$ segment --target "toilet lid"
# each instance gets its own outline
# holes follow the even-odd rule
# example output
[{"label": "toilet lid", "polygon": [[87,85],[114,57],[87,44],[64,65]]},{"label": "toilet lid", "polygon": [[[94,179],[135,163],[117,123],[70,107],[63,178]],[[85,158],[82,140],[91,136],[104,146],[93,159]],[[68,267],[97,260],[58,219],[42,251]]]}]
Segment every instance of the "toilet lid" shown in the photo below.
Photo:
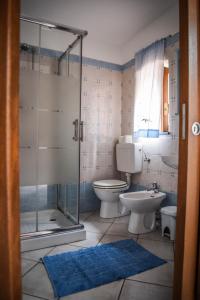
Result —
[{"label": "toilet lid", "polygon": [[168,206],[161,208],[161,213],[163,213],[163,214],[172,216],[176,217],[177,211],[177,207],[175,206]]},{"label": "toilet lid", "polygon": [[95,181],[93,184],[94,187],[107,189],[114,188],[120,188],[127,187],[127,183],[125,181],[117,180],[98,180],[100,181]]}]

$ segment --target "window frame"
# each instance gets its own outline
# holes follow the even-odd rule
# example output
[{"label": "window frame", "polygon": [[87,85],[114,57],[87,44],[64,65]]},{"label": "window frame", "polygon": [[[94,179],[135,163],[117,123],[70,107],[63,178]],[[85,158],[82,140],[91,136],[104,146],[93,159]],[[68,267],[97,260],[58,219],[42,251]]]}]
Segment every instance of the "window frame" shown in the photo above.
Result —
[{"label": "window frame", "polygon": [[163,93],[161,109],[161,132],[165,132],[169,133],[169,69],[168,67],[164,67],[163,78]]}]

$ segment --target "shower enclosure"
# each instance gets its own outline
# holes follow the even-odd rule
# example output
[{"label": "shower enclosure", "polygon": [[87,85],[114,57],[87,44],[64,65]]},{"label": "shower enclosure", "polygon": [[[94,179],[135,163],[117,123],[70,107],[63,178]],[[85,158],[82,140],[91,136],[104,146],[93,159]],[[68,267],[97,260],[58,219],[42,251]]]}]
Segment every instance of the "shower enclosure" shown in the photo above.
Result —
[{"label": "shower enclosure", "polygon": [[82,40],[88,32],[45,21],[21,17],[20,58],[20,184],[21,218],[21,235],[23,248],[27,250],[32,248],[34,239],[34,248],[38,248],[35,242],[37,237],[44,246],[81,239],[85,238],[83,225],[79,224],[80,170],[80,143],[83,138],[83,124],[81,120],[81,86],[82,64]]}]

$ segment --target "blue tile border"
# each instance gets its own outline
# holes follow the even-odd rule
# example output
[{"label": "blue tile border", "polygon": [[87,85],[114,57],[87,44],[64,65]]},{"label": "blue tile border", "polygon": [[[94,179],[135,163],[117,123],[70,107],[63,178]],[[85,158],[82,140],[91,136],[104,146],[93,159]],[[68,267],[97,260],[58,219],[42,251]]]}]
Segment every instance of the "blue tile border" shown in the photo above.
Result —
[{"label": "blue tile border", "polygon": [[[88,65],[95,66],[95,67],[108,69],[112,71],[120,71],[118,72],[124,71],[128,69],[133,66],[134,66],[135,62],[135,59],[133,58],[124,64],[122,65],[117,64],[108,62],[106,61],[99,60],[86,57],[83,57],[83,65]],[[40,54],[44,56],[48,56],[53,58],[57,58],[64,52],[49,49],[45,48],[41,48],[40,50]],[[179,40],[179,32],[171,36],[169,36],[165,38],[165,45],[166,47],[171,46]],[[70,61],[75,62],[80,62],[80,57],[77,55],[70,55]]]},{"label": "blue tile border", "polygon": [[124,71],[132,67],[133,65],[134,67],[135,62],[135,58],[132,59],[123,65],[122,66],[122,71]]},{"label": "blue tile border", "polygon": [[[36,186],[28,186],[20,187],[20,202],[21,212],[33,212],[37,210],[53,209],[57,209],[57,184],[53,185],[44,185],[38,186],[38,189],[36,189]],[[91,211],[94,211],[100,208],[100,201],[94,192],[92,182],[80,182],[80,213]],[[67,185],[60,185],[59,198],[58,203],[60,208],[64,209],[64,208],[67,203],[69,213],[76,216],[77,202],[77,184],[69,184]]]},{"label": "blue tile border", "polygon": [[[108,69],[114,71],[120,71],[121,73],[123,66],[118,64],[108,62],[100,60],[98,60],[86,57],[83,57],[82,60],[83,65],[89,65],[97,67],[102,68]],[[58,59],[57,58],[62,54],[62,52],[45,48],[41,48],[40,50],[40,54],[43,56],[47,56]],[[72,54],[71,54],[69,58],[70,61],[73,62],[80,62],[80,58],[78,55]],[[66,59],[65,57],[64,59]]]},{"label": "blue tile border", "polygon": [[123,66],[121,65],[112,63],[104,61],[93,59],[85,57],[83,57],[83,64],[86,64],[98,67],[103,68],[109,69],[115,71],[120,71],[121,73]]}]

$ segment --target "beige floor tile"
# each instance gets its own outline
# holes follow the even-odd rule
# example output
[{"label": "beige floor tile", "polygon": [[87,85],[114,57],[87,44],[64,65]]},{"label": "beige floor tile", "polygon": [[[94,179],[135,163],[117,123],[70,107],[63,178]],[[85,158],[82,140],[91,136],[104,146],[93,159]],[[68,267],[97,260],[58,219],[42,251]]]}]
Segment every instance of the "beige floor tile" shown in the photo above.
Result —
[{"label": "beige floor tile", "polygon": [[22,257],[21,262],[21,271],[22,275],[23,275],[30,270],[33,266],[37,264],[37,262],[31,260],[23,259]]},{"label": "beige floor tile", "polygon": [[116,217],[115,223],[121,223],[128,224],[129,223],[130,215],[126,215],[128,216],[124,216],[117,218]]},{"label": "beige floor tile", "polygon": [[40,298],[28,295],[24,294],[22,296],[22,300],[42,300],[44,299]]},{"label": "beige floor tile", "polygon": [[157,241],[172,242],[168,239],[170,238],[165,237],[162,237],[161,231],[162,230],[158,229],[154,231],[149,233],[144,234],[140,234],[139,237],[139,238],[144,239],[148,239]]},{"label": "beige floor tile", "polygon": [[122,235],[132,237],[137,237],[137,235],[132,234],[128,232],[128,224],[120,223],[113,223],[109,229],[106,233],[106,234],[117,235]]},{"label": "beige floor tile", "polygon": [[[110,235],[106,234],[106,236],[105,234],[101,240],[100,240],[99,244],[109,243],[121,240],[124,240],[129,238],[131,237],[116,235]],[[132,237],[130,238],[136,239],[136,237]]]},{"label": "beige floor tile", "polygon": [[139,238],[137,242],[152,253],[164,259],[169,260],[173,260],[174,258],[173,248],[173,244],[168,242],[155,241],[146,239],[141,239]]},{"label": "beige floor tile", "polygon": [[171,288],[155,285],[144,283],[128,280],[126,280],[123,287],[119,300],[171,300],[172,298],[172,290]]},{"label": "beige floor tile", "polygon": [[103,234],[96,233],[90,232],[86,232],[86,240],[74,242],[69,244],[69,245],[73,245],[81,247],[89,247],[94,246],[98,244],[103,235]]},{"label": "beige floor tile", "polygon": [[73,245],[65,244],[67,245],[56,246],[48,255],[48,256],[58,254],[65,252],[75,251],[78,250],[82,249],[82,247],[80,247]]},{"label": "beige floor tile", "polygon": [[26,294],[51,300],[54,300],[53,290],[46,271],[42,263],[38,263],[33,269],[24,276],[22,280],[23,292]]},{"label": "beige floor tile", "polygon": [[164,285],[164,286],[171,287],[173,286],[173,272],[174,268],[173,267],[173,263],[170,262],[163,265],[144,272],[130,277],[128,279],[144,282],[148,283]]},{"label": "beige floor tile", "polygon": [[28,251],[24,252],[21,254],[23,258],[25,258],[36,261],[39,261],[40,259],[41,258],[49,253],[54,247],[49,247],[51,248],[46,248],[32,251]]},{"label": "beige floor tile", "polygon": [[87,222],[93,222],[108,223],[113,223],[115,220],[115,218],[102,218],[100,217],[100,213],[99,211],[91,215],[87,218]]},{"label": "beige floor tile", "polygon": [[85,291],[60,298],[60,300],[117,300],[118,298],[123,281],[124,280],[119,280],[121,281],[116,281],[109,284],[103,285],[99,287]]}]

